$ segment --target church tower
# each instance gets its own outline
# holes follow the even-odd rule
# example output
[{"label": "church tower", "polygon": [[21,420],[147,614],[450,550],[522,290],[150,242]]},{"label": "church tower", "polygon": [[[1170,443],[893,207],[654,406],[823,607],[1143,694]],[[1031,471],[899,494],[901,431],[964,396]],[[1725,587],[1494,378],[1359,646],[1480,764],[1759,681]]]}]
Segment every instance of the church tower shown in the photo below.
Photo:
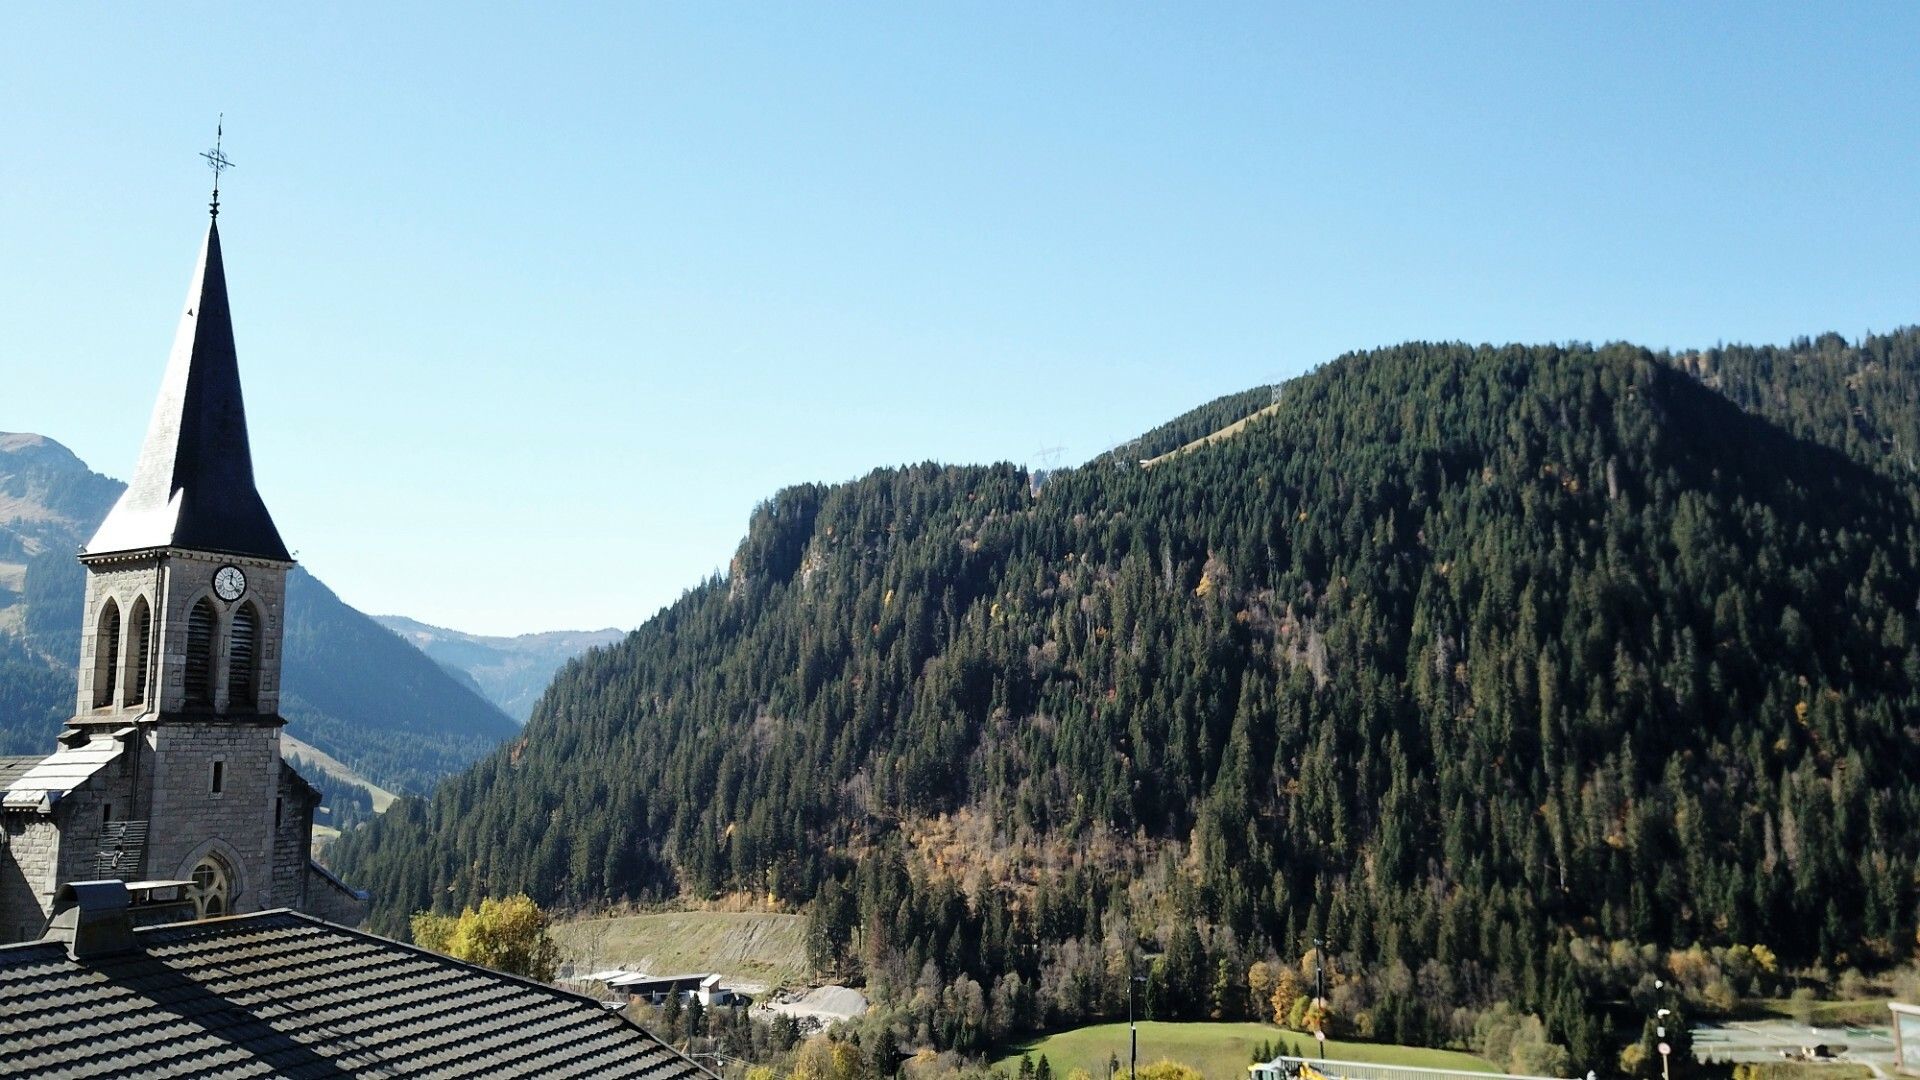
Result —
[{"label": "church tower", "polygon": [[161,719],[277,722],[284,579],[293,562],[255,487],[217,223],[207,233],[133,481],[87,545],[81,560],[88,572],[88,614],[75,722],[121,724],[130,716],[149,714]]},{"label": "church tower", "polygon": [[138,874],[197,882],[208,913],[251,910],[292,902],[302,874],[286,873],[276,889],[276,837],[306,806],[291,807],[278,746],[285,583],[293,562],[255,486],[216,216],[209,225],[133,480],[80,556],[87,575],[78,698],[66,741],[117,739],[130,753],[128,819],[147,823]]},{"label": "church tower", "polygon": [[[365,919],[368,898],[311,861],[313,814],[321,795],[281,758],[281,681],[287,576],[294,564],[255,486],[221,247],[217,183],[210,221],[132,481],[80,555],[86,578],[75,710],[51,755],[0,759],[0,942],[37,938],[48,925],[63,884],[117,878],[150,899],[185,893],[197,918],[289,907],[350,926]],[[228,163],[216,144],[206,157],[217,173]],[[162,903],[151,917],[173,917]]]}]

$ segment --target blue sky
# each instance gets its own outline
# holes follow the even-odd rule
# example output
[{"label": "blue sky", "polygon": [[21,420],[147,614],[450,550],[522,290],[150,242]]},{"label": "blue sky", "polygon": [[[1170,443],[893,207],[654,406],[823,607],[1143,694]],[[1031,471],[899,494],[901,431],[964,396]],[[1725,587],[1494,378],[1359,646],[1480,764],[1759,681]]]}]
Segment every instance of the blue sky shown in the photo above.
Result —
[{"label": "blue sky", "polygon": [[1210,397],[1294,375],[1345,351],[1411,339],[1635,341],[1662,348],[1872,331],[1920,321],[1920,5],[1456,5],[1111,5],[489,5],[5,6],[0,25],[0,428],[50,434],[112,476],[130,472],[204,226],[207,175],[198,157],[223,111],[230,157],[222,224],[259,479],[283,533],[304,562],[356,606],[488,633],[637,623],[728,560],[754,504],[781,487],[911,461],[1028,461],[1049,445],[1076,462]]}]

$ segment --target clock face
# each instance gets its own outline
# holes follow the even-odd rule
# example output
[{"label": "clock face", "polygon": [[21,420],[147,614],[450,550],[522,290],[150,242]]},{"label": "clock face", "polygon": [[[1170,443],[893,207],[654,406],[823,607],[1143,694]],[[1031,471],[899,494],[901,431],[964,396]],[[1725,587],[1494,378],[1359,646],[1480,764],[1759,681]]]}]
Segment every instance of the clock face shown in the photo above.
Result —
[{"label": "clock face", "polygon": [[228,565],[218,570],[213,579],[213,587],[216,594],[223,600],[230,602],[238,599],[245,593],[247,586],[245,575],[236,567]]}]

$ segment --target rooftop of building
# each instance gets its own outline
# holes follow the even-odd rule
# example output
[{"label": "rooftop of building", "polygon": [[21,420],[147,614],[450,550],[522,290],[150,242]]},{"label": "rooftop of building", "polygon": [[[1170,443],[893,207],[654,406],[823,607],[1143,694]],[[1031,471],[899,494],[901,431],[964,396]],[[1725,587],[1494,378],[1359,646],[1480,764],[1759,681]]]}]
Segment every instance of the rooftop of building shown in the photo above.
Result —
[{"label": "rooftop of building", "polygon": [[125,948],[114,938],[103,955],[56,938],[0,948],[0,1055],[9,1076],[54,1078],[139,1075],[537,1077],[625,1077],[666,1080],[712,1075],[598,1001],[286,910],[134,929]]}]

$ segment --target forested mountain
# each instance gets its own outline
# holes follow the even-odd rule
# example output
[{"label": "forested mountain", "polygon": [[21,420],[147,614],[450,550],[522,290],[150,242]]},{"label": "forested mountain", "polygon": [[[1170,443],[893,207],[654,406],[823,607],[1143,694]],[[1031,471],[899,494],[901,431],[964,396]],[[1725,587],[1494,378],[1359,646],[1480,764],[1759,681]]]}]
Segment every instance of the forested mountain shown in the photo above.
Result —
[{"label": "forested mountain", "polygon": [[624,632],[613,628],[589,631],[554,631],[505,636],[472,634],[431,625],[401,615],[373,616],[376,622],[397,634],[480,691],[512,718],[524,722],[556,671],[569,660],[592,648],[608,645],[625,636]]},{"label": "forested mountain", "polygon": [[[1649,991],[1652,947],[1764,945],[1784,964],[1869,965],[1907,955],[1914,940],[1920,785],[1920,491],[1910,464],[1920,331],[1846,344],[1835,339],[1671,356],[1630,348],[1410,345],[1345,356],[1288,385],[1280,407],[1231,438],[1143,469],[1112,459],[1055,474],[1038,494],[1012,466],[888,468],[846,485],[791,487],[759,508],[726,576],[705,582],[626,640],[565,667],[516,743],[340,842],[337,865],[375,893],[378,926],[396,930],[406,912],[524,890],[547,904],[742,891],[808,907],[819,957],[914,1014],[934,1042],[968,1048],[1027,1024],[1056,1025],[1124,1008],[1128,955],[1149,953],[1162,1016],[1244,1013],[1248,961],[1325,940],[1336,971],[1335,1016],[1375,1037],[1438,1041],[1500,999],[1544,1016],[1553,1038],[1606,1071],[1598,1003]],[[1161,451],[1205,433],[1208,414],[1151,441]],[[1219,412],[1267,404],[1264,389]]]},{"label": "forested mountain", "polygon": [[[343,603],[319,581],[297,567],[289,577],[282,711],[293,734],[323,750],[377,785],[424,792],[437,779],[474,761],[517,731],[517,725],[489,702],[374,621]],[[75,554],[99,525],[124,485],[91,471],[64,446],[38,435],[0,434],[0,754],[51,753],[55,733],[72,712],[85,581]]]}]

